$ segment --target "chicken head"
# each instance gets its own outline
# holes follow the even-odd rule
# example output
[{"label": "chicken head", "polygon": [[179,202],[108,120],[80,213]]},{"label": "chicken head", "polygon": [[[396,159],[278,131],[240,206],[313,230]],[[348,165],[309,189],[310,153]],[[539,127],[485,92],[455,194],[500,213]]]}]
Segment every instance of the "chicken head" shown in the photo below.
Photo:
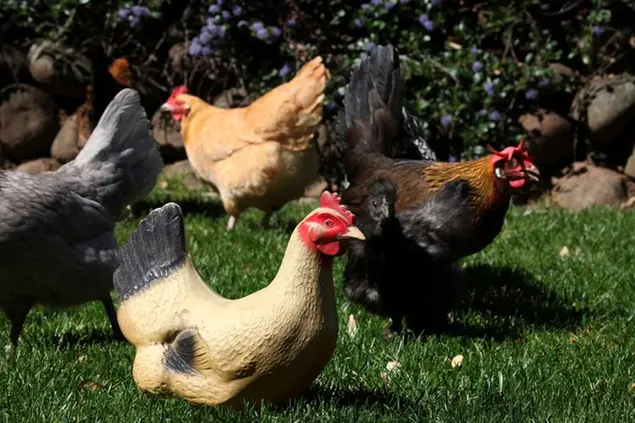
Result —
[{"label": "chicken head", "polygon": [[182,94],[187,94],[188,90],[185,85],[181,85],[174,88],[170,96],[166,102],[159,109],[164,112],[169,112],[174,120],[179,121],[183,118],[187,116],[191,108],[189,104],[178,97]]},{"label": "chicken head", "polygon": [[355,218],[345,205],[341,204],[341,198],[336,194],[326,191],[321,195],[320,207],[316,210],[302,222],[299,228],[300,239],[312,250],[316,250],[327,256],[340,256],[345,252],[345,248],[342,248],[340,241],[348,239],[357,239],[364,240],[365,238],[361,231],[357,227],[353,226]]},{"label": "chicken head", "polygon": [[510,146],[501,151],[497,151],[490,146],[487,147],[492,154],[492,161],[495,167],[495,174],[498,180],[508,181],[510,187],[516,189],[522,188],[528,180],[538,181],[539,177],[539,172],[529,155],[524,145],[522,139],[517,147]]}]

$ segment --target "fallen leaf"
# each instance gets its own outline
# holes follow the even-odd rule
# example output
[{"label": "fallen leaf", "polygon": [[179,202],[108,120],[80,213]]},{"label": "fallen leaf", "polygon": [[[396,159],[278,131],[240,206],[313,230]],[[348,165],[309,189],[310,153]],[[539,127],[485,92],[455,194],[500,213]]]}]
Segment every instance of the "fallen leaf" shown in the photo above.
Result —
[{"label": "fallen leaf", "polygon": [[93,381],[89,380],[84,380],[78,384],[78,389],[83,390],[89,390],[93,392],[99,388],[105,387],[104,386],[104,385],[98,382]]},{"label": "fallen leaf", "polygon": [[356,320],[352,313],[348,316],[347,329],[348,334],[352,339],[356,337],[358,330],[358,325]]},{"label": "fallen leaf", "polygon": [[570,335],[569,342],[572,343],[577,343],[578,338],[576,337],[578,336],[573,335],[571,337]]},{"label": "fallen leaf", "polygon": [[159,183],[159,187],[163,190],[166,190],[168,186],[168,182],[164,180]]},{"label": "fallen leaf", "polygon": [[398,362],[396,361],[392,361],[387,363],[386,368],[388,371],[392,371],[401,366],[402,365]]},{"label": "fallen leaf", "polygon": [[457,50],[461,50],[463,48],[462,45],[459,44],[451,41],[449,41],[448,44],[449,47],[454,49]]},{"label": "fallen leaf", "polygon": [[451,365],[453,368],[460,367],[461,367],[464,359],[463,355],[460,355],[460,354],[456,356],[451,360]]},{"label": "fallen leaf", "polygon": [[564,258],[570,255],[569,248],[566,246],[565,246],[560,250],[559,255],[562,258]]},{"label": "fallen leaf", "polygon": [[87,359],[88,358],[84,355],[80,355],[77,360],[78,360],[79,363],[82,363],[86,361]]}]

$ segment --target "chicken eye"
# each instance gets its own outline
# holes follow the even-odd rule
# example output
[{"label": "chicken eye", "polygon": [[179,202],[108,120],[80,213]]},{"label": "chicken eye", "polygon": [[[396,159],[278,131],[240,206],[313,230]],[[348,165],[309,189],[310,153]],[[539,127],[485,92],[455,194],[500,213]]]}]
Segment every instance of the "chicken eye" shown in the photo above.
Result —
[{"label": "chicken eye", "polygon": [[373,199],[372,204],[373,207],[377,207],[377,202],[378,201],[374,200]]},{"label": "chicken eye", "polygon": [[334,224],[332,220],[326,220],[325,224],[326,224],[327,227],[332,227]]}]

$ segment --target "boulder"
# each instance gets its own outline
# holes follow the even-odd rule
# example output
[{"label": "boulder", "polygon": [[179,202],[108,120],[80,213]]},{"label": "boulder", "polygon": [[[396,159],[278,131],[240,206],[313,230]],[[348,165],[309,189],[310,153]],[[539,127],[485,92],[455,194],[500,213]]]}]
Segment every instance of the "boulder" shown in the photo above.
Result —
[{"label": "boulder", "polygon": [[173,180],[177,179],[182,180],[185,187],[190,190],[197,190],[204,189],[206,186],[194,173],[188,160],[183,160],[174,163],[165,165],[161,172],[160,179],[169,180]]},{"label": "boulder", "polygon": [[25,162],[16,167],[15,170],[16,171],[32,174],[36,174],[46,172],[55,171],[61,167],[61,163],[53,158],[43,158],[37,159],[31,161]]},{"label": "boulder", "polygon": [[620,134],[635,117],[635,76],[623,74],[618,76],[596,78],[589,81],[577,94],[572,104],[571,116],[576,120],[584,124],[588,132],[589,143],[592,151],[609,151],[619,139]]},{"label": "boulder", "polygon": [[569,67],[557,62],[549,64],[548,68],[554,75],[553,82],[556,84],[560,84],[568,82],[577,78],[577,74]]},{"label": "boulder", "polygon": [[72,48],[58,42],[43,39],[35,41],[31,46],[27,56],[28,68],[33,78],[46,90],[57,95],[74,98],[83,98],[85,94],[85,86],[90,80],[92,73],[92,67],[88,58]]},{"label": "boulder", "polygon": [[26,55],[15,46],[7,43],[0,43],[0,88],[13,83],[24,82],[30,77],[28,69],[26,65]]},{"label": "boulder", "polygon": [[165,163],[170,163],[186,159],[186,154],[184,145],[180,130],[180,123],[174,120],[167,114],[157,110],[152,117],[152,127],[153,135],[159,144],[161,149],[162,156]]},{"label": "boulder", "polygon": [[530,146],[530,153],[534,160],[535,164],[540,170],[541,174],[548,175],[553,174],[565,166],[569,165],[573,160],[573,152],[574,132],[573,125],[565,118],[554,112],[542,109],[538,109],[537,113],[526,113],[520,117],[519,122],[528,133],[532,135]]},{"label": "boulder", "polygon": [[618,205],[627,199],[626,177],[618,172],[583,162],[575,162],[570,173],[560,178],[554,179],[552,195],[555,204],[573,211],[578,211],[593,206]]},{"label": "boulder", "polygon": [[50,95],[40,89],[24,84],[14,84],[4,88],[0,93],[0,145],[3,155],[12,160],[18,162],[30,159],[47,156],[50,150],[51,145],[59,129],[59,122],[56,107]]}]

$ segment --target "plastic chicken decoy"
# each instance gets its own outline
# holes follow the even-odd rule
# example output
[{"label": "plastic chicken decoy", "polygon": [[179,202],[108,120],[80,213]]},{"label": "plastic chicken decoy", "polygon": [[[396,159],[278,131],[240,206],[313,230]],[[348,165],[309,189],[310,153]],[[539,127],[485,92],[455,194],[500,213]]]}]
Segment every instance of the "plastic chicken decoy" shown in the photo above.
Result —
[{"label": "plastic chicken decoy", "polygon": [[155,393],[174,393],[193,403],[226,406],[239,410],[246,403],[257,404],[263,401],[279,404],[304,392],[331,359],[335,347],[338,329],[332,270],[333,258],[346,252],[341,240],[365,237],[354,224],[354,215],[342,204],[338,195],[324,192],[321,197],[320,206],[299,223],[290,237],[282,263],[273,281],[266,287],[243,298],[232,300],[222,297],[202,281],[187,252],[181,209],[176,203],[169,203],[151,213],[131,235],[121,254],[121,264],[114,276],[115,289],[121,301],[118,311],[118,320],[124,336],[137,348],[133,367],[133,377],[140,390]]}]

